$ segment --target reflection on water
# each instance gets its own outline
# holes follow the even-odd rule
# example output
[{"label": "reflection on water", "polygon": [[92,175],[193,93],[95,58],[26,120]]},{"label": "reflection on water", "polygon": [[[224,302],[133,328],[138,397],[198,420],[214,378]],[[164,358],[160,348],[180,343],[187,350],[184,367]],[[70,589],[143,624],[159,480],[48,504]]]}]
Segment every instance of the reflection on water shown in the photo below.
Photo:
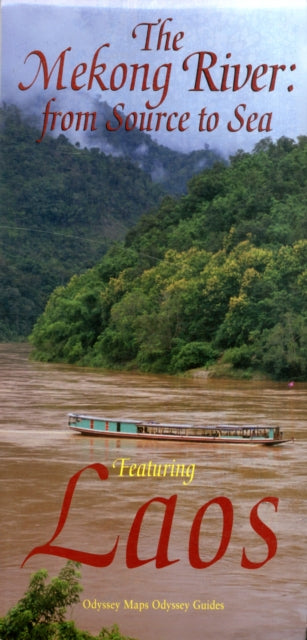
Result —
[{"label": "reflection on water", "polygon": [[[0,345],[0,393],[2,538],[1,553],[1,615],[22,596],[30,575],[39,568],[46,567],[53,576],[64,563],[59,558],[35,554],[21,570],[21,563],[32,548],[48,541],[55,530],[66,486],[71,476],[94,461],[105,464],[110,478],[101,482],[93,469],[84,472],[76,489],[67,522],[55,544],[84,551],[103,554],[110,550],[119,535],[118,549],[111,566],[101,569],[84,565],[82,569],[83,596],[72,613],[79,626],[97,633],[100,628],[117,622],[123,633],[145,640],[196,640],[224,638],[228,640],[303,640],[306,623],[306,506],[305,471],[307,444],[306,431],[306,384],[297,384],[290,390],[286,384],[171,377],[100,371],[34,363],[27,359],[28,349],[22,345]],[[70,433],[67,428],[68,411],[89,411],[93,413],[178,422],[212,423],[219,422],[277,424],[295,442],[276,448],[204,445],[111,440],[83,437]],[[126,567],[127,539],[137,510],[147,501],[158,496],[167,499],[176,494],[177,500],[168,545],[169,566],[158,570],[152,561],[132,570]],[[234,519],[229,545],[223,557],[207,569],[195,569],[189,561],[189,543],[192,524],[196,514],[203,504],[219,496],[227,497],[231,502]],[[183,486],[181,477],[120,477],[113,462],[124,457],[128,465],[152,462],[195,464],[195,476],[189,486]],[[250,511],[262,498],[274,496],[279,500],[278,511],[267,501],[261,507],[260,516],[277,537],[278,547],[275,557],[260,569],[248,570],[241,566],[243,548],[252,562],[261,562],[267,555],[267,543],[250,527]],[[212,505],[205,515],[199,538],[199,551],[203,562],[214,558],[221,539],[223,524],[220,506]],[[163,505],[154,502],[145,516],[139,541],[138,554],[144,560],[155,556],[164,513]],[[98,602],[118,603],[118,611],[98,609]]]}]

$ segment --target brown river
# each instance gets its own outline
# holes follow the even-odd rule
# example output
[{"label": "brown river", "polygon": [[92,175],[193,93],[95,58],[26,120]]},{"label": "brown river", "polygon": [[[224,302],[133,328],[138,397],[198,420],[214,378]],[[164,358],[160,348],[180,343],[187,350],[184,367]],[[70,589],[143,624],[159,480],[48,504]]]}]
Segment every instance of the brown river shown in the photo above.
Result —
[{"label": "brown river", "polygon": [[[86,469],[79,478],[64,526],[54,542],[56,546],[96,554],[108,554],[120,536],[114,560],[105,568],[81,564],[83,590],[80,601],[68,614],[80,627],[96,634],[103,627],[118,624],[122,633],[144,640],[305,640],[307,583],[306,554],[307,509],[306,496],[307,424],[307,384],[296,383],[290,388],[287,383],[218,380],[202,377],[176,377],[114,372],[32,362],[28,358],[29,350],[26,345],[0,345],[1,513],[0,617],[21,598],[33,573],[44,566],[52,577],[64,566],[65,558],[38,552],[21,565],[32,549],[48,542],[55,533],[67,484],[72,476],[88,465],[100,463],[108,469],[108,479],[101,480],[93,469]],[[273,448],[232,445],[202,445],[83,437],[67,430],[67,415],[70,410],[100,415],[206,424],[222,423],[279,425],[291,442]],[[138,558],[149,561],[133,567],[126,566],[126,549],[131,554],[130,530],[140,506],[158,496],[166,502],[154,501],[146,510],[140,530],[137,549]],[[167,547],[166,561],[160,569],[155,565],[167,499],[177,496]],[[228,546],[218,555],[223,532],[223,516],[217,497],[226,497],[233,510],[233,522]],[[171,470],[176,465],[194,470],[187,483],[180,475],[168,473],[163,477],[149,475],[149,462]],[[203,567],[195,568],[189,554],[190,534]],[[213,500],[204,510],[196,539],[194,519],[201,507]],[[250,522],[251,510],[259,501],[257,527]],[[132,465],[143,465],[144,475],[132,475]],[[277,545],[269,558],[268,534]],[[249,559],[252,568],[241,565],[243,555]],[[119,468],[124,459],[123,476]]]}]

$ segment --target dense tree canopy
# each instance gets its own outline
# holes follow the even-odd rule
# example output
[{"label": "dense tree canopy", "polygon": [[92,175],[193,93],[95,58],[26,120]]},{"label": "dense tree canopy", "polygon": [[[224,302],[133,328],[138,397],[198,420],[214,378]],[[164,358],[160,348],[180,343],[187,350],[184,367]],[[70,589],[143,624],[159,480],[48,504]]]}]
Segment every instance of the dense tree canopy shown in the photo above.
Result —
[{"label": "dense tree canopy", "polygon": [[111,367],[137,367],[142,370],[173,373],[218,362],[223,371],[242,369],[249,374],[255,370],[262,370],[276,378],[307,379],[307,318],[306,161],[307,139],[302,137],[297,143],[284,137],[274,144],[268,139],[257,145],[253,153],[238,152],[227,166],[218,163],[210,170],[206,170],[191,180],[188,194],[178,199],[166,197],[156,213],[142,218],[128,233],[125,242],[115,245],[95,267],[78,277],[74,276],[66,287],[57,288],[50,298],[44,313],[37,322],[31,337],[36,357],[45,360]]}]

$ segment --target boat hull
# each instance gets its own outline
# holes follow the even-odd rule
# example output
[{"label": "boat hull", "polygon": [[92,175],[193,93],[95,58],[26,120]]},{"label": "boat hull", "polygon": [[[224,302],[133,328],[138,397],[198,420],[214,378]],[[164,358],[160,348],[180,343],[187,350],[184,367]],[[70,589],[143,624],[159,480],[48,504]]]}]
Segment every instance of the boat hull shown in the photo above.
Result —
[{"label": "boat hull", "polygon": [[213,426],[215,427],[169,424],[165,423],[145,422],[124,419],[102,418],[77,414],[69,414],[69,428],[73,431],[82,435],[96,437],[151,440],[160,441],[177,441],[193,443],[220,444],[229,444],[274,446],[288,442],[282,435],[278,428],[223,426]]}]

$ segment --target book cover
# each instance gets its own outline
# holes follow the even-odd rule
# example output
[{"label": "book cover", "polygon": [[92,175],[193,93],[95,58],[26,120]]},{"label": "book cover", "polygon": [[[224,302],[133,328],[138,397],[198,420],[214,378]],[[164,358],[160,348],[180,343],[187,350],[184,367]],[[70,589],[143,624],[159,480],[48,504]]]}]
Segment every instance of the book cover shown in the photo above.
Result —
[{"label": "book cover", "polygon": [[[1,617],[23,596],[31,575],[44,567],[52,578],[69,559],[81,563],[82,595],[68,615],[82,629],[94,634],[117,623],[122,634],[141,640],[233,639],[304,640],[306,632],[306,330],[306,272],[303,267],[306,179],[301,161],[306,130],[306,6],[304,2],[194,2],[22,1],[4,0],[2,7],[2,115],[1,312],[1,594]],[[75,411],[93,416],[194,425],[262,425],[280,428],[290,442],[274,447],[90,437],[73,434],[67,427],[67,413]],[[285,298],[278,300],[287,324],[265,325],[264,377],[227,377],[229,362],[251,363],[262,338],[252,319],[267,314],[278,271],[291,280],[291,314]],[[247,180],[245,171],[255,150],[271,157],[265,168],[278,184],[272,197],[263,174],[257,194],[263,204],[263,216],[253,199],[253,186],[259,179],[254,163]],[[53,356],[32,360],[26,339],[51,295],[52,331],[41,322],[33,344],[48,344]],[[227,291],[232,291],[240,255],[246,267],[238,292],[228,294],[220,335],[215,334]],[[231,197],[235,208],[251,211],[241,227],[227,223]],[[106,308],[113,322],[95,345],[92,338]],[[242,333],[250,322],[248,347],[231,337],[239,317]],[[228,345],[227,356],[213,377],[202,364],[214,362]],[[191,291],[208,301],[201,322]],[[202,183],[196,176],[213,166],[215,180]],[[202,220],[211,215],[206,241],[200,243]],[[226,167],[237,163],[236,194]],[[291,164],[281,155],[299,148]],[[273,227],[266,205],[279,214]],[[288,355],[284,366],[279,345],[283,341]],[[137,232],[133,231],[142,213],[146,214]],[[163,232],[172,240],[163,249]],[[173,218],[182,206],[181,224]],[[151,221],[160,206],[159,224]],[[186,223],[193,209],[193,228]],[[258,292],[247,307],[251,290]],[[121,329],[121,341],[115,334],[115,325]],[[295,176],[297,187],[287,187]],[[192,338],[184,343],[185,330]]]}]

